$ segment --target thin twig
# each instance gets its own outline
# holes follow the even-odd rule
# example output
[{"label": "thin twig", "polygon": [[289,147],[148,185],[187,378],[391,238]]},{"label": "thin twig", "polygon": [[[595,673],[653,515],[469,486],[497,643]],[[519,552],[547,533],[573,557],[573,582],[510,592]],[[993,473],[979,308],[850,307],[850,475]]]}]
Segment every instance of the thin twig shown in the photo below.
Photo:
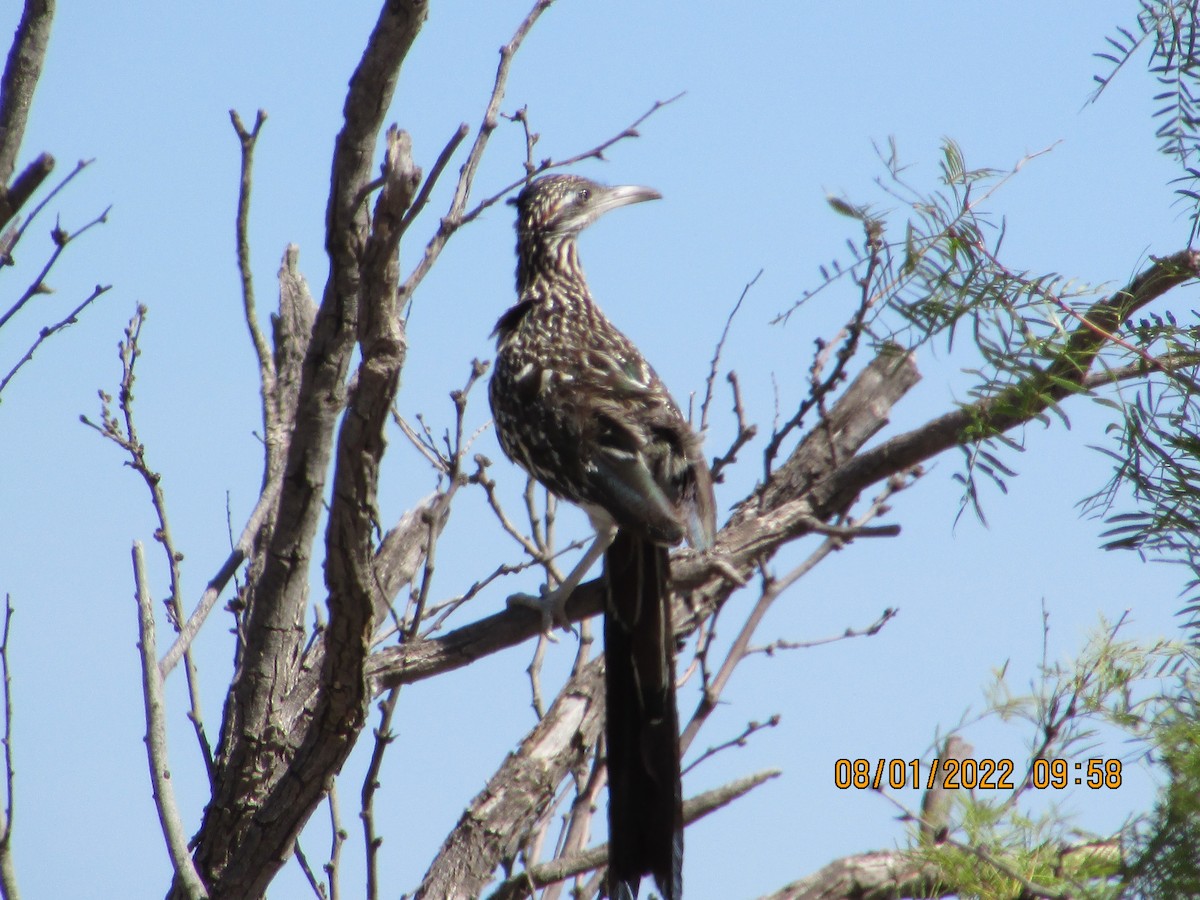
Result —
[{"label": "thin twig", "polygon": [[159,663],[160,673],[164,679],[187,652],[222,591],[242,563],[248,558],[254,540],[277,499],[282,479],[282,473],[265,487],[234,548],[218,571],[209,582],[199,602],[189,618],[180,628],[175,641]]},{"label": "thin twig", "polygon": [[39,273],[9,310],[0,317],[0,329],[19,312],[33,296],[50,292],[45,279],[68,245],[94,227],[106,223],[108,214],[111,210],[111,205],[92,220],[86,223],[74,232],[68,232],[56,225],[51,234],[55,247],[49,258]]},{"label": "thin twig", "polygon": [[[169,572],[170,594],[166,603],[169,621],[178,630],[182,621],[182,581],[180,564],[184,556],[176,548],[168,520],[165,494],[162,487],[162,475],[150,468],[146,457],[145,446],[138,437],[133,406],[136,362],[141,352],[139,344],[140,334],[147,312],[145,305],[140,304],[125,330],[125,337],[119,344],[119,354],[122,364],[122,377],[118,400],[123,422],[114,415],[109,406],[112,398],[101,392],[103,426],[98,426],[82,415],[81,421],[121,447],[130,457],[128,465],[141,476],[149,491],[158,523],[154,536],[163,549]],[[190,705],[189,713],[205,763],[211,774],[213,762],[210,744],[204,731],[197,672],[190,650],[185,650],[184,655]]]},{"label": "thin twig", "polygon": [[375,742],[367,772],[364,777],[361,793],[361,804],[360,817],[363,824],[366,860],[366,897],[370,900],[377,900],[379,893],[378,868],[378,852],[383,840],[375,831],[374,801],[376,792],[380,786],[379,776],[385,752],[395,738],[391,725],[400,692],[400,688],[392,688],[378,706],[380,713],[380,722],[374,733]]},{"label": "thin twig", "polygon": [[337,782],[335,779],[331,784],[327,797],[327,801],[330,814],[331,842],[329,861],[324,866],[328,879],[330,900],[339,900],[340,894],[340,884],[339,877],[341,852],[348,835],[341,822],[338,801]]},{"label": "thin twig", "polygon": [[705,681],[702,697],[680,738],[681,752],[686,750],[716,705],[734,671],[750,652],[750,641],[769,608],[788,588],[806,574],[828,555],[842,548],[865,523],[890,509],[888,501],[894,493],[906,487],[912,482],[899,478],[889,480],[867,510],[845,532],[828,536],[815,551],[799,565],[782,577],[772,577],[762,568],[763,588],[758,600],[736,636],[721,666],[713,678]]},{"label": "thin twig", "polygon": [[32,359],[35,353],[42,343],[55,334],[77,323],[79,315],[96,299],[111,289],[112,285],[96,285],[91,293],[63,319],[53,325],[41,328],[38,336],[23,356],[0,382],[0,393],[2,393],[12,379],[23,366]]},{"label": "thin twig", "polygon": [[714,482],[719,483],[723,482],[723,468],[736,462],[738,451],[757,435],[757,426],[746,422],[745,414],[741,398],[739,381],[736,372],[731,370],[726,377],[731,387],[733,403],[733,410],[737,426],[737,431],[730,446],[723,455],[713,460],[710,471]]},{"label": "thin twig", "polygon": [[764,270],[760,268],[753,278],[745,284],[738,299],[727,318],[715,348],[708,375],[706,379],[704,399],[701,405],[701,410],[699,430],[702,432],[707,428],[709,407],[713,398],[713,390],[723,348],[734,320],[750,290],[760,278]]},{"label": "thin twig", "polygon": [[268,436],[275,431],[273,420],[275,408],[271,401],[275,391],[275,367],[270,345],[260,326],[257,316],[248,231],[248,220],[251,196],[253,156],[259,134],[267,118],[266,111],[259,109],[252,129],[247,130],[239,114],[231,109],[229,114],[240,144],[240,175],[235,229],[238,267],[242,289],[244,316],[258,360],[265,432]]},{"label": "thin twig", "polygon": [[0,639],[0,673],[3,679],[4,726],[5,804],[3,820],[0,824],[0,894],[4,900],[19,900],[19,886],[16,876],[12,845],[15,799],[15,772],[13,764],[13,745],[12,728],[13,712],[9,650],[10,631],[13,609],[10,595],[6,593],[5,600],[3,633]]},{"label": "thin twig", "polygon": [[[534,866],[506,879],[490,894],[488,900],[508,900],[528,896],[530,890],[573,877],[596,869],[607,862],[609,845],[605,843],[569,857]],[[684,804],[683,819],[685,824],[690,824],[733,802],[764,783],[779,776],[779,770],[767,770],[729,783],[686,800]]]},{"label": "thin twig", "polygon": [[24,219],[20,226],[16,231],[12,241],[6,246],[6,254],[11,252],[12,248],[18,244],[26,231],[45,208],[81,171],[93,163],[94,159],[79,160],[73,170],[65,176],[59,183],[55,185]]},{"label": "thin twig", "polygon": [[682,774],[686,775],[706,760],[715,756],[724,750],[736,747],[740,748],[747,746],[749,737],[759,731],[778,726],[782,718],[777,713],[764,722],[750,721],[739,735],[727,741],[709,748],[682,770]]},{"label": "thin twig", "polygon": [[887,606],[873,623],[864,628],[856,629],[848,627],[839,635],[805,641],[788,641],[780,639],[762,647],[752,647],[747,649],[747,654],[762,653],[770,657],[779,651],[809,649],[860,637],[870,637],[876,635],[898,614],[898,610]]},{"label": "thin twig", "polygon": [[324,886],[317,878],[303,850],[299,839],[297,838],[294,847],[294,851],[297,861],[309,884],[318,900],[328,900]]},{"label": "thin twig", "polygon": [[455,152],[470,131],[469,125],[464,122],[459,125],[454,134],[443,148],[421,187],[409,210],[405,213],[400,226],[400,231],[402,235],[417,217],[427,204],[433,188]]}]

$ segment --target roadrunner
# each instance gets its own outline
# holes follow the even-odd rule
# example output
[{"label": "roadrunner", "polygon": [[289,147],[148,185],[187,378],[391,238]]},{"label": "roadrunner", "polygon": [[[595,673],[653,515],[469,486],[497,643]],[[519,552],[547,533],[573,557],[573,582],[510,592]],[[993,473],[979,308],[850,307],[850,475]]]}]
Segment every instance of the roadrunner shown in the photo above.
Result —
[{"label": "roadrunner", "polygon": [[594,303],[577,256],[577,235],[605,213],[620,206],[660,198],[655,190],[631,186],[607,187],[573,175],[553,175],[531,182],[517,198],[517,302],[496,325],[498,352],[489,394],[500,445],[509,457],[559,497],[584,508],[597,532],[596,541],[562,584],[540,598],[544,617],[564,623],[564,604],[590,567],[604,555],[606,686],[606,736],[609,778],[609,896],[623,900],[636,899],[641,877],[652,874],[665,900],[682,900],[682,798],[667,548],[686,538],[693,547],[707,550],[713,542],[715,509],[711,480],[699,442],[654,370]]}]

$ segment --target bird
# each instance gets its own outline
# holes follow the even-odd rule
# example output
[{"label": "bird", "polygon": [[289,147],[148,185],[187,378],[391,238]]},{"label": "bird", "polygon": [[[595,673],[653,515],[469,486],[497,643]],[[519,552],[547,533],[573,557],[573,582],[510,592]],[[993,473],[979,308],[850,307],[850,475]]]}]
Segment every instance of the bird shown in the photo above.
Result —
[{"label": "bird", "polygon": [[553,174],[530,181],[513,201],[517,214],[517,302],[500,317],[494,331],[498,349],[488,392],[498,439],[504,454],[559,498],[583,508],[596,531],[596,539],[561,585],[538,598],[544,616],[564,624],[564,605],[589,569],[603,556],[606,738],[609,791],[608,895],[617,900],[636,900],[642,877],[653,876],[663,900],[682,899],[683,825],[678,714],[675,693],[675,639],[671,619],[668,548],[685,540],[697,550],[710,551],[714,543],[715,507],[711,474],[702,454],[701,443],[657,374],[634,344],[608,320],[593,298],[579,260],[577,237],[610,210],[662,197],[655,189],[631,185],[607,186],[573,174]]}]

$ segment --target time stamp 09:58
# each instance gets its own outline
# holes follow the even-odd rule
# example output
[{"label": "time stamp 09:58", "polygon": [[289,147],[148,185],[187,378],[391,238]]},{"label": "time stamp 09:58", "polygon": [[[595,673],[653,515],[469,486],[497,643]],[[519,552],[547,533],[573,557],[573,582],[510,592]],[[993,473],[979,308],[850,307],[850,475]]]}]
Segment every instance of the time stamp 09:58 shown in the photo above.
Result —
[{"label": "time stamp 09:58", "polygon": [[[874,760],[841,758],[834,762],[834,785],[840,789],[903,789],[911,786],[928,790],[940,784],[945,789],[1012,790],[1016,788],[1015,765],[1012,759],[978,759],[934,758],[923,780],[920,760],[880,759]],[[1028,770],[1029,785],[1037,789],[1063,789],[1073,785],[1099,789],[1118,789],[1122,782],[1122,765],[1120,759],[1092,759],[1071,763],[1063,759],[1035,759]]]}]

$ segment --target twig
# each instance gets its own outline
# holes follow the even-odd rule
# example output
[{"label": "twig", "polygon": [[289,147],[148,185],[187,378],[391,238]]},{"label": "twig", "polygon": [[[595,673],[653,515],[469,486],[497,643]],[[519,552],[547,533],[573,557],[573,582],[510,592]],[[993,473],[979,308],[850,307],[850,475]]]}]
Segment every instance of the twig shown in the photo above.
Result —
[{"label": "twig", "polygon": [[302,848],[299,838],[297,838],[294,847],[295,856],[300,867],[318,900],[328,900],[324,886],[317,878]]},{"label": "twig", "polygon": [[327,801],[330,814],[331,842],[329,861],[324,866],[327,875],[330,895],[330,900],[339,900],[340,892],[340,886],[339,877],[341,852],[348,835],[341,823],[338,801],[337,780],[332,780],[327,796]]},{"label": "twig", "polygon": [[[606,843],[575,855],[532,867],[505,880],[489,896],[488,900],[513,900],[527,895],[530,888],[537,888],[593,870],[605,864],[608,858],[608,844]],[[729,783],[686,800],[684,804],[683,817],[685,824],[690,824],[731,803],[767,781],[779,776],[779,770],[768,770]]]},{"label": "twig", "polygon": [[[178,630],[182,621],[182,582],[180,564],[184,555],[176,550],[169,524],[161,475],[150,468],[145,453],[145,446],[138,437],[133,409],[136,360],[140,355],[139,338],[148,309],[140,304],[125,330],[125,336],[118,346],[122,365],[122,375],[118,404],[124,421],[118,420],[109,407],[111,397],[101,392],[103,426],[98,426],[82,415],[81,421],[121,447],[130,457],[127,464],[140,475],[147,486],[158,522],[154,537],[162,547],[167,560],[171,592],[166,603],[169,621]],[[204,730],[197,673],[190,651],[185,649],[184,655],[190,702],[189,717],[193,724],[205,763],[211,774],[213,762],[210,745]]]},{"label": "twig", "polygon": [[536,716],[540,720],[545,715],[545,708],[541,692],[540,679],[541,670],[544,660],[547,646],[550,642],[546,633],[539,635],[532,658],[526,669],[529,678],[531,694],[531,705]]},{"label": "twig", "polygon": [[875,636],[894,618],[898,615],[898,610],[887,606],[873,623],[863,629],[846,628],[840,635],[806,641],[795,641],[777,640],[765,646],[748,648],[747,654],[762,653],[768,656],[772,656],[779,651],[809,649],[854,638]]},{"label": "twig", "polygon": [[512,61],[529,31],[537,20],[552,4],[554,0],[537,0],[519,25],[510,40],[500,49],[500,60],[484,115],[471,148],[461,170],[449,210],[442,219],[437,230],[426,246],[422,259],[400,288],[399,297],[402,304],[408,300],[434,263],[448,239],[465,221],[463,216],[478,167],[487,144],[498,123],[499,107],[505,91]]},{"label": "twig", "polygon": [[730,446],[722,456],[714,459],[711,468],[711,475],[714,481],[720,484],[723,480],[723,469],[736,461],[738,451],[757,435],[757,426],[746,422],[740,392],[740,386],[736,372],[731,370],[727,376],[727,380],[731,386],[733,401],[733,410],[737,424],[737,432]]},{"label": "twig", "polygon": [[782,718],[777,714],[770,717],[766,722],[750,721],[739,735],[720,744],[710,747],[706,750],[683,770],[682,774],[686,775],[706,760],[715,756],[721,751],[735,747],[747,747],[748,737],[761,730],[777,727]]},{"label": "twig", "polygon": [[188,847],[188,841],[175,800],[167,749],[166,714],[163,686],[156,660],[154,611],[146,579],[142,542],[134,541],[132,553],[139,619],[139,639],[146,720],[146,745],[154,797],[161,825],[176,874],[183,888],[191,899],[208,898],[208,893],[196,869]]},{"label": "twig", "polygon": [[3,820],[0,824],[0,893],[4,900],[19,900],[19,890],[13,857],[12,844],[15,798],[15,772],[13,764],[13,745],[12,730],[13,708],[11,690],[11,678],[9,654],[9,640],[13,609],[10,595],[6,593],[3,632],[0,638],[0,675],[3,679],[4,726],[5,803]]},{"label": "twig", "polygon": [[[580,852],[589,840],[592,822],[599,804],[599,797],[607,782],[607,767],[602,750],[602,741],[598,741],[586,777],[575,776],[576,795],[566,819],[559,845],[556,849],[555,859],[567,858]],[[541,900],[556,900],[561,895],[562,883],[557,883],[548,887]]]},{"label": "twig", "polygon": [[65,318],[54,324],[41,329],[38,336],[23,356],[0,382],[0,393],[2,393],[19,369],[32,359],[36,351],[42,343],[56,333],[76,324],[79,315],[96,299],[111,289],[111,285],[96,285],[90,295],[71,311]]},{"label": "twig", "polygon": [[[868,312],[885,296],[884,292],[872,289],[876,273],[881,267],[884,244],[882,238],[882,223],[865,215],[861,219],[864,231],[864,243],[866,250],[865,273],[858,281],[860,292],[859,304],[849,322],[842,326],[831,342],[818,338],[816,342],[817,349],[810,371],[810,394],[802,401],[793,416],[781,426],[776,426],[764,452],[764,484],[769,482],[775,457],[788,434],[802,424],[804,418],[814,407],[818,410],[821,422],[827,425],[829,419],[826,407],[826,398],[846,377],[847,366],[855,354],[864,328]],[[838,347],[835,364],[828,376],[821,376],[834,346]],[[831,439],[829,446],[837,446]]]},{"label": "twig", "polygon": [[380,713],[380,723],[374,731],[375,742],[367,772],[362,782],[360,818],[363,824],[366,860],[366,897],[370,900],[377,900],[379,893],[378,868],[378,852],[383,840],[375,832],[374,800],[376,792],[380,786],[379,776],[385,751],[395,739],[391,724],[400,692],[399,688],[392,688],[378,706]]},{"label": "twig", "polygon": [[14,304],[0,319],[0,329],[19,312],[32,297],[50,291],[45,284],[45,279],[66,248],[71,242],[96,226],[107,222],[107,216],[111,209],[111,205],[97,216],[73,232],[68,232],[56,225],[51,234],[55,247],[49,258],[39,273]]},{"label": "twig", "polygon": [[770,577],[763,568],[763,588],[758,600],[739,631],[719,670],[710,682],[706,681],[701,699],[683,732],[680,741],[681,751],[685,751],[694,739],[703,723],[715,708],[720,696],[736,668],[750,651],[750,642],[759,624],[774,601],[829,554],[842,548],[848,540],[852,540],[855,532],[865,523],[890,509],[888,502],[892,494],[907,487],[910,482],[898,478],[890,480],[868,509],[854,522],[848,534],[839,534],[828,536],[809,557],[787,574],[779,578]]},{"label": "twig", "polygon": [[185,623],[180,628],[175,641],[159,663],[161,677],[165,679],[188,650],[222,591],[239,567],[249,556],[254,540],[274,505],[278,495],[282,478],[271,481],[264,489],[233,550],[208,584],[197,606]]},{"label": "twig", "polygon": [[702,433],[707,427],[709,407],[713,397],[713,388],[719,365],[721,354],[733,321],[750,290],[760,278],[764,270],[760,268],[753,278],[745,284],[737,301],[727,317],[721,334],[715,347],[708,376],[705,383],[705,393],[701,408],[700,424],[699,429]]},{"label": "twig", "polygon": [[241,281],[244,316],[258,360],[260,378],[265,434],[273,433],[274,407],[270,400],[275,390],[275,367],[270,346],[258,322],[250,254],[250,244],[248,234],[248,221],[251,195],[253,156],[259,134],[267,118],[266,111],[259,109],[252,129],[246,129],[240,116],[234,109],[229,114],[240,144],[240,176],[235,226],[238,268]]},{"label": "twig", "polygon": [[399,232],[404,233],[428,203],[429,197],[434,186],[448,164],[450,159],[470,130],[469,126],[464,122],[459,125],[455,133],[446,144],[431,169],[407,213],[403,217]]},{"label": "twig", "polygon": [[94,158],[78,161],[72,171],[62,178],[33,209],[16,230],[10,243],[8,243],[0,257],[0,264],[11,262],[9,258],[12,248],[18,244],[26,231],[49,203],[85,168],[94,162]]}]

